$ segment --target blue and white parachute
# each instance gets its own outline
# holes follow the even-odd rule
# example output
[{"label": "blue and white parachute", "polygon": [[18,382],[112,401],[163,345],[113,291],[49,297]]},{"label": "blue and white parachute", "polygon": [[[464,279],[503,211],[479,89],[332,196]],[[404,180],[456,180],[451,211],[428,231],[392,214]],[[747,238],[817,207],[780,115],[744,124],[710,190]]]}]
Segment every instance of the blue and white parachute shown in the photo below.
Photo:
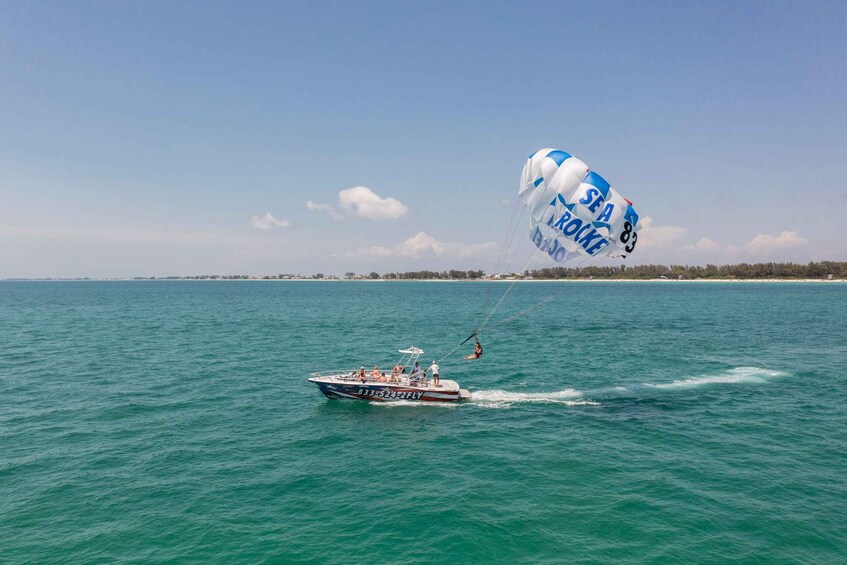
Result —
[{"label": "blue and white parachute", "polygon": [[545,252],[555,261],[561,263],[580,257],[600,257],[625,258],[635,250],[640,229],[639,218],[631,203],[619,193],[604,179],[579,159],[561,150],[546,148],[531,154],[523,168],[519,195],[530,211],[530,238],[539,250]]}]

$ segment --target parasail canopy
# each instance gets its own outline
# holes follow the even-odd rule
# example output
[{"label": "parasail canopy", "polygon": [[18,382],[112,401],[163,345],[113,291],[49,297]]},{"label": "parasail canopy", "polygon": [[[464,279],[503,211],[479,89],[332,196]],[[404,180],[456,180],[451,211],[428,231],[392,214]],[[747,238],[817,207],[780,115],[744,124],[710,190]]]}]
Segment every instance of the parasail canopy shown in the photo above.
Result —
[{"label": "parasail canopy", "polygon": [[531,154],[523,168],[518,194],[530,211],[529,237],[538,249],[546,253],[556,262],[563,263],[579,257],[596,257],[625,258],[635,250],[641,225],[632,203],[615,190],[606,180],[587,166],[584,162],[564,151],[547,147]]}]

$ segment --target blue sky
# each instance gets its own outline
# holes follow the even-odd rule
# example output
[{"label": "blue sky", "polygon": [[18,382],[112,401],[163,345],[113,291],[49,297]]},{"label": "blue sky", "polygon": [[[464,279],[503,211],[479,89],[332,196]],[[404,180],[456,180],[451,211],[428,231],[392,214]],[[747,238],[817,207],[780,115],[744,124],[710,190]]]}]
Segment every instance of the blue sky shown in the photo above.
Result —
[{"label": "blue sky", "polygon": [[583,159],[632,201],[648,223],[633,262],[692,263],[773,260],[847,260],[844,217],[847,212],[847,4],[814,2],[542,3],[493,2],[287,3],[70,3],[0,2],[0,276],[121,276],[220,273],[336,273],[458,267],[492,270],[515,204],[518,180],[526,155],[541,147],[559,147]]}]

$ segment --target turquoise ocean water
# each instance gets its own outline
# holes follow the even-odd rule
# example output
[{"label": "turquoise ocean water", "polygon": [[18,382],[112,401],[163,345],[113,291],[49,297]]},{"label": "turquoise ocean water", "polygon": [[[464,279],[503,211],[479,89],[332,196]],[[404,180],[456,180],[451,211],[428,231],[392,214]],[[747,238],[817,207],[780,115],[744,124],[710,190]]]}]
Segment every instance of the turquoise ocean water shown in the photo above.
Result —
[{"label": "turquoise ocean water", "polygon": [[400,348],[415,345],[425,349],[427,363],[470,334],[486,301],[506,289],[505,283],[207,282],[0,282],[0,562],[230,561],[251,562],[558,562],[685,563],[725,561],[835,563],[847,558],[847,284],[643,283],[517,283],[495,318],[506,316],[553,294],[554,301],[482,336],[486,354],[480,361],[461,361],[471,345],[441,363],[443,377],[458,380],[475,398],[460,405],[379,404],[325,399],[305,377],[314,370],[391,364]]}]

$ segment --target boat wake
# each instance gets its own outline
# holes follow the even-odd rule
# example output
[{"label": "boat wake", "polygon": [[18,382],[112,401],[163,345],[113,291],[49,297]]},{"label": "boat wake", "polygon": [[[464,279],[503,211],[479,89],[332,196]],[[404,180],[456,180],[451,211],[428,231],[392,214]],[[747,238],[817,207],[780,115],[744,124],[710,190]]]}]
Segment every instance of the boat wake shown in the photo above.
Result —
[{"label": "boat wake", "polygon": [[644,383],[644,386],[662,389],[670,389],[689,388],[713,384],[752,383],[766,383],[769,379],[784,376],[783,372],[754,367],[737,367],[717,375],[710,375],[698,376],[674,381],[670,383],[656,384]]},{"label": "boat wake", "polygon": [[764,384],[775,378],[786,376],[784,372],[762,368],[745,366],[733,368],[718,374],[693,376],[666,383],[653,383],[645,382],[599,388],[581,391],[574,389],[566,389],[554,392],[544,392],[524,393],[501,390],[473,390],[470,402],[481,407],[492,408],[506,408],[516,404],[536,403],[557,404],[569,406],[598,406],[605,400],[609,401],[633,397],[652,396],[662,392],[680,389],[689,389],[713,385],[746,383],[755,384]]},{"label": "boat wake", "polygon": [[574,389],[565,389],[560,391],[544,393],[521,393],[502,390],[482,390],[472,391],[470,402],[486,408],[505,408],[517,403],[537,403],[558,404],[570,406],[591,405],[598,405],[596,401],[583,399],[584,394]]}]

